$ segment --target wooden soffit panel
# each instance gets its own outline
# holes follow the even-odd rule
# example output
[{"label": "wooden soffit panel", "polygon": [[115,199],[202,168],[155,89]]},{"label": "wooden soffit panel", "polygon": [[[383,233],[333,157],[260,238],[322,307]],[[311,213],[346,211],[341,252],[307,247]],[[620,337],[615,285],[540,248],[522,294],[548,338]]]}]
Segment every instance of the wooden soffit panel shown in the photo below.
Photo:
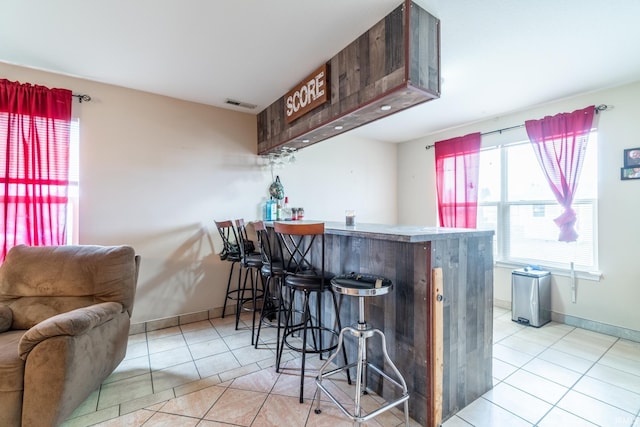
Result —
[{"label": "wooden soffit panel", "polygon": [[329,100],[293,120],[287,117],[287,93],[258,114],[258,155],[279,152],[284,147],[300,149],[424,102],[440,97],[440,21],[411,1],[406,1],[324,64],[327,71]]}]

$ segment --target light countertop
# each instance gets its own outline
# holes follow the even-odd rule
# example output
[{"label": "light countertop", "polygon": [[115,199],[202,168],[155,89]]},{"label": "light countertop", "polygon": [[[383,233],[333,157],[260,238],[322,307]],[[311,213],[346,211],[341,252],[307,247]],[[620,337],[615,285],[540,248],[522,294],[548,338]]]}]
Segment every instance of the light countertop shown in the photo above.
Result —
[{"label": "light countertop", "polygon": [[[344,222],[339,222],[315,220],[306,220],[302,221],[285,221],[288,223],[312,223],[325,222],[325,233],[331,235],[341,235],[395,241],[408,242],[412,243],[463,237],[492,236],[494,232],[493,230],[484,230],[432,227],[404,225],[394,225],[363,223],[358,223],[354,226],[346,226]],[[273,222],[266,222],[265,225],[271,225]]]}]

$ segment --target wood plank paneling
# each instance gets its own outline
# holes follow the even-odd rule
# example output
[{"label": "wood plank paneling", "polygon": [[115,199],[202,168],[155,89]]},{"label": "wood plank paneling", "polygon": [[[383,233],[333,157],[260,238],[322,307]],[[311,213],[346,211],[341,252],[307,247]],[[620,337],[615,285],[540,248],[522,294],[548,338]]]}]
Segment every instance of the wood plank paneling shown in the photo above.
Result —
[{"label": "wood plank paneling", "polygon": [[385,74],[385,44],[386,46],[385,31],[386,27],[384,19],[375,25],[367,32],[369,56],[370,58],[367,63],[371,76],[371,80],[369,84],[381,79]]},{"label": "wood plank paneling", "polygon": [[440,45],[439,34],[440,22],[434,17],[422,9],[418,8],[410,14],[411,23],[410,28],[411,34],[409,38],[409,79],[415,86],[439,93],[440,91],[440,76],[439,71],[440,67],[438,51],[438,46]]},{"label": "wood plank paneling", "polygon": [[445,361],[445,368],[443,374],[443,419],[446,419],[480,396],[492,387],[492,331],[493,271],[491,266],[492,254],[489,249],[493,243],[487,238],[477,238],[471,237],[457,240],[439,241],[434,246],[434,266],[443,266],[444,292],[444,338],[443,345]]},{"label": "wood plank paneling", "polygon": [[[439,21],[411,1],[405,2],[329,60],[330,101],[287,124],[285,118],[285,95],[258,114],[258,155],[274,152],[284,145],[299,149],[423,102],[438,98],[440,94],[439,79],[439,61],[432,60],[439,57]],[[414,80],[408,80],[408,37],[429,37],[430,40],[411,41],[416,62],[428,57],[432,61],[425,66],[418,64],[411,65]],[[433,72],[437,75],[436,85],[415,86],[416,82],[434,80]],[[409,21],[411,26],[430,25],[431,29],[405,28]],[[379,110],[382,104],[392,105],[392,109],[388,111]],[[417,18],[406,19],[405,13],[420,14]],[[343,130],[335,130],[335,124],[343,125]],[[436,52],[422,52],[431,48]]]},{"label": "wood plank paneling", "polygon": [[[492,263],[492,237],[471,237],[436,240],[431,242],[410,243],[340,235],[326,235],[326,267],[334,274],[357,272],[382,275],[394,281],[394,290],[387,295],[366,298],[365,305],[367,323],[385,332],[388,352],[405,378],[411,395],[409,403],[411,417],[423,425],[429,425],[434,411],[439,410],[443,421],[491,388],[493,272]],[[442,271],[442,347],[442,374],[441,399],[431,391],[436,379],[432,373],[438,363],[431,341],[432,319],[432,267]],[[358,314],[357,297],[342,297],[340,316],[344,325],[356,323]],[[376,365],[382,361],[378,343],[369,342],[369,357]],[[383,388],[371,379],[370,387],[382,395],[390,397],[394,390]],[[350,360],[355,360],[355,345],[346,344]]]},{"label": "wood plank paneling", "polygon": [[389,75],[398,69],[406,67],[405,60],[405,20],[405,6],[394,10],[384,18],[385,24],[385,75]]}]

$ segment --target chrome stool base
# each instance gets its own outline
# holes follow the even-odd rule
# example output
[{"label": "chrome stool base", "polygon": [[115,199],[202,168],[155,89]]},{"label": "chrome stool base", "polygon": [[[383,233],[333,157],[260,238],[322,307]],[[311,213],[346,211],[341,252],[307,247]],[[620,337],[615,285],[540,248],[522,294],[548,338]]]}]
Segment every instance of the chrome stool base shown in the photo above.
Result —
[{"label": "chrome stool base", "polygon": [[[405,380],[389,356],[386,347],[386,341],[384,333],[378,329],[370,328],[364,319],[364,297],[386,293],[391,289],[390,281],[385,288],[362,289],[346,288],[332,281],[332,285],[337,292],[350,295],[358,295],[359,311],[359,319],[356,325],[343,328],[340,332],[336,349],[319,370],[316,382],[318,388],[316,396],[317,402],[314,412],[318,415],[321,411],[320,406],[321,393],[324,392],[331,401],[348,417],[355,422],[357,426],[398,405],[404,404],[405,425],[409,426],[409,410],[408,406],[409,394]],[[367,369],[371,369],[401,391],[401,397],[382,405],[375,410],[365,415],[362,415],[361,396],[367,393]],[[356,366],[355,395],[354,409],[352,413],[330,393],[323,383],[323,380],[343,371],[347,371]],[[325,371],[341,351],[343,346],[345,333],[349,333],[358,339],[357,361],[326,372]],[[395,378],[385,373],[382,369],[367,361],[367,355],[366,340],[375,335],[380,335],[384,360],[395,374]]]}]

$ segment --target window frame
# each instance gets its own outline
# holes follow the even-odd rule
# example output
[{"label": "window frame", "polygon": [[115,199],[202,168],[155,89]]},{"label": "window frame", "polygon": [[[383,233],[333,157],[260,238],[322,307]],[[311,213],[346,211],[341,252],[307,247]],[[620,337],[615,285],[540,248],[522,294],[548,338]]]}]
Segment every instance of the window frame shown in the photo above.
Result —
[{"label": "window frame", "polygon": [[[558,202],[554,199],[538,200],[533,199],[508,201],[508,149],[516,146],[531,143],[518,137],[515,141],[498,143],[483,146],[480,151],[480,156],[490,150],[499,150],[500,166],[499,178],[500,182],[499,200],[485,201],[478,200],[478,224],[480,224],[480,216],[484,207],[495,208],[496,223],[494,243],[496,247],[494,249],[495,265],[500,267],[519,268],[529,265],[537,265],[556,274],[570,276],[574,274],[578,277],[594,280],[598,280],[602,277],[599,269],[598,246],[598,202],[597,187],[595,198],[576,198],[573,202],[573,206],[582,205],[590,205],[592,210],[592,248],[593,266],[586,266],[576,265],[571,267],[564,263],[555,263],[550,260],[537,260],[533,258],[520,258],[511,256],[510,249],[510,209],[514,206],[557,206]],[[593,128],[592,133],[596,138],[590,138],[590,144],[594,139],[597,143],[597,130]],[[597,157],[595,166],[597,174]],[[597,145],[595,151],[597,155]]]},{"label": "window frame", "polygon": [[80,191],[79,187],[80,143],[80,121],[78,117],[72,116],[71,120],[70,141],[69,177],[68,192],[67,221],[66,227],[67,237],[67,245],[75,245],[79,244],[79,203]]}]

